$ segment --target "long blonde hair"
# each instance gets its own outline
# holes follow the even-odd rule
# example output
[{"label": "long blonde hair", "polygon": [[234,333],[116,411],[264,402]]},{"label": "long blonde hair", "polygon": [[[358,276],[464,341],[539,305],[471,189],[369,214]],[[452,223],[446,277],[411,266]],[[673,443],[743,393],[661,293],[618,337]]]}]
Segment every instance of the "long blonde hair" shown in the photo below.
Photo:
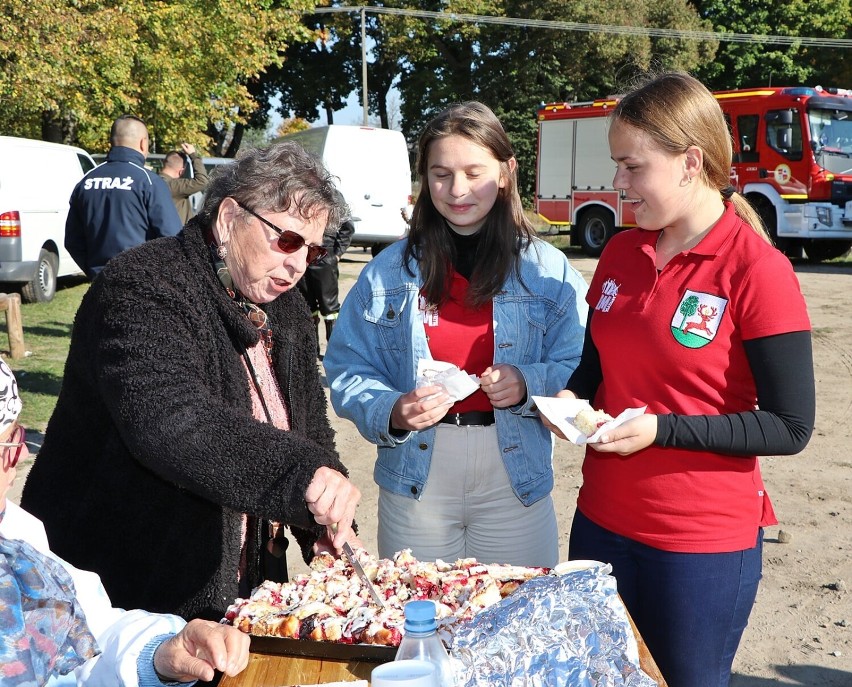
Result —
[{"label": "long blonde hair", "polygon": [[746,198],[737,192],[730,193],[730,172],[732,157],[732,139],[719,104],[710,91],[694,77],[682,72],[668,72],[645,77],[637,86],[619,100],[611,115],[612,119],[623,122],[644,132],[663,149],[677,155],[694,146],[702,149],[704,162],[700,179],[710,187],[716,189],[732,202],[737,215],[768,242],[772,243],[759,215]]}]

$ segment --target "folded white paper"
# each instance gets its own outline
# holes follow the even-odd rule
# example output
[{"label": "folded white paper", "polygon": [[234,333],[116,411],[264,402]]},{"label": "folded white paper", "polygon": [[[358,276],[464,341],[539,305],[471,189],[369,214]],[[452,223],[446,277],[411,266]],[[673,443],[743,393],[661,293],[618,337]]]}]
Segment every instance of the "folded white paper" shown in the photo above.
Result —
[{"label": "folded white paper", "polygon": [[421,358],[418,362],[417,375],[417,387],[432,385],[442,385],[454,403],[465,398],[479,388],[479,380],[477,376],[466,373],[453,364],[448,362]]},{"label": "folded white paper", "polygon": [[540,414],[562,431],[566,438],[576,445],[598,442],[603,433],[645,413],[647,406],[627,409],[621,412],[617,417],[601,426],[594,434],[588,437],[577,429],[573,423],[576,416],[581,410],[593,408],[588,400],[578,399],[532,396]]}]

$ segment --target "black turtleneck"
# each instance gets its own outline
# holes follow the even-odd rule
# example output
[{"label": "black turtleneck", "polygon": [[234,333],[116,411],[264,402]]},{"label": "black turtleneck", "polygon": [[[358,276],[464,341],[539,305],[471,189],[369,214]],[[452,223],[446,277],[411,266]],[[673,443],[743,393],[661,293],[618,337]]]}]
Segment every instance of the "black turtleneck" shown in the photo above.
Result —
[{"label": "black turtleneck", "polygon": [[471,235],[461,235],[448,226],[447,228],[455,247],[456,256],[453,265],[455,271],[469,281],[476,265],[476,260],[477,252],[481,237],[481,230]]}]

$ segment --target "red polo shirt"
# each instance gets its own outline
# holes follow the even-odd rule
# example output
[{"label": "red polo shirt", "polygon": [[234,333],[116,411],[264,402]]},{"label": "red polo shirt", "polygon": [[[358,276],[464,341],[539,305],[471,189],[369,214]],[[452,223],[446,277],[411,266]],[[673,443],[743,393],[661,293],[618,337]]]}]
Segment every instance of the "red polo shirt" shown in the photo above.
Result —
[{"label": "red polo shirt", "polygon": [[[594,310],[591,335],[600,354],[603,379],[593,404],[615,416],[627,407],[646,405],[653,414],[717,415],[752,410],[757,402],[755,386],[742,341],[811,328],[805,303],[789,260],[757,235],[727,204],[726,212],[709,234],[695,247],[675,257],[659,274],[655,267],[655,248],[658,232],[629,230],[614,236],[601,257],[586,300]],[[734,457],[708,452],[652,446],[625,458],[587,449],[578,506],[586,516],[607,529],[663,550],[683,552],[724,552],[754,547],[758,527],[777,523],[755,457]]]}]

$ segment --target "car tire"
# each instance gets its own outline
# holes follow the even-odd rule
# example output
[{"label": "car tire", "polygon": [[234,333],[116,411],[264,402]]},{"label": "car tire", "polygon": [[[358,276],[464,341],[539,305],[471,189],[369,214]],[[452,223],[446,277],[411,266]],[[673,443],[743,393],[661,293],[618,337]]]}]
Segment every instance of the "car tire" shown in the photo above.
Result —
[{"label": "car tire", "polygon": [[590,257],[599,257],[606,244],[615,232],[614,218],[612,213],[602,208],[591,208],[583,211],[578,222],[578,228],[579,240],[584,253]]},{"label": "car tire", "polygon": [[770,200],[764,196],[759,194],[750,194],[747,198],[760,217],[766,231],[775,247],[789,258],[793,259],[800,258],[802,254],[802,242],[798,239],[778,236],[777,225],[777,212],[774,206]]},{"label": "car tire", "polygon": [[383,249],[387,247],[388,244],[380,243],[374,243],[370,246],[371,256],[376,257]]},{"label": "car tire", "polygon": [[805,242],[804,247],[805,253],[809,262],[815,263],[829,260],[844,256],[852,247],[852,242],[841,240],[836,240],[824,239],[818,240],[810,239]]},{"label": "car tire", "polygon": [[38,267],[32,280],[24,285],[21,290],[22,301],[27,303],[48,302],[54,298],[56,292],[58,268],[58,257],[53,253],[43,248],[39,255]]}]

